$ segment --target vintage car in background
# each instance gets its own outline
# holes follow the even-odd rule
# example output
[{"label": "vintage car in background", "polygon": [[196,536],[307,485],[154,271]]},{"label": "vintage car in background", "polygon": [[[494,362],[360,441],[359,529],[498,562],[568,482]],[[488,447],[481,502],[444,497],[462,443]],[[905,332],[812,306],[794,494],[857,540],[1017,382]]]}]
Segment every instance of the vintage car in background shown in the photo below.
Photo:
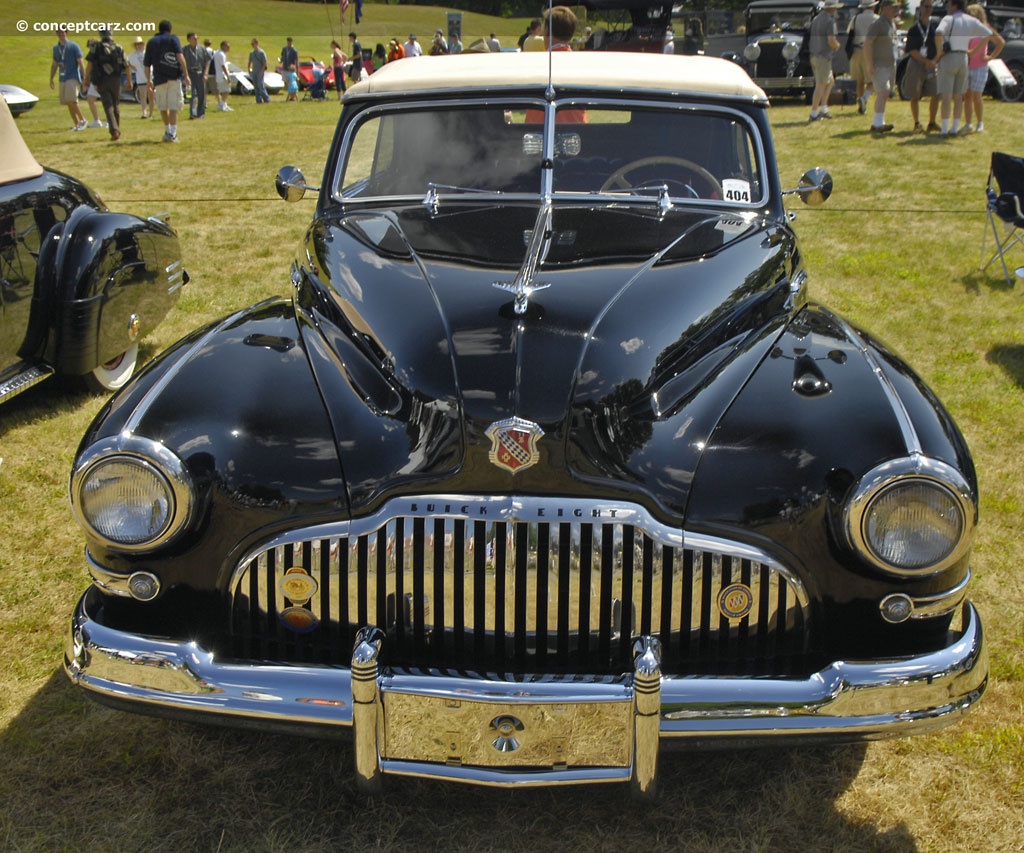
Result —
[{"label": "vintage car in background", "polygon": [[[66,649],[66,673],[92,697],[120,708],[198,720],[352,735],[357,779],[370,790],[395,773],[509,786],[622,780],[652,792],[660,748],[867,739],[924,732],[956,720],[981,697],[989,672],[978,614],[967,598],[977,507],[976,473],[961,433],[932,392],[890,348],[809,298],[810,279],[783,200],[764,94],[736,64],[721,59],[638,53],[611,73],[602,52],[471,54],[389,64],[347,92],[310,225],[290,271],[292,295],[251,306],[191,334],[152,362],[109,402],[84,435],[70,475],[72,509],[85,534],[90,585],[73,612]],[[792,191],[815,203],[832,191],[827,172],[812,168]],[[281,195],[297,200],[308,188],[300,170],[288,166],[277,176]]]},{"label": "vintage car in background", "polygon": [[[232,82],[231,93],[238,95],[255,95],[255,87],[250,74],[246,69],[229,61],[227,67]],[[264,73],[264,83],[268,94],[279,94],[285,89],[285,83],[281,74],[267,69]]]},{"label": "vintage car in background", "polygon": [[756,0],[747,6],[745,13],[747,42],[741,53],[728,57],[746,69],[753,80],[770,96],[803,96],[809,100],[814,88],[814,78],[810,63],[808,35],[811,21],[820,8],[818,0]]},{"label": "vintage car in background", "polygon": [[92,389],[112,391],[124,385],[135,371],[140,339],[159,324],[189,279],[182,264],[177,236],[165,221],[109,211],[95,193],[73,177],[41,167],[26,146],[5,103],[0,105],[0,291],[0,403],[53,375],[79,377]]},{"label": "vintage car in background", "polygon": [[38,101],[38,97],[24,89],[10,84],[0,84],[0,96],[6,102],[10,112],[13,116],[17,117],[33,108]]},{"label": "vintage car in background", "polygon": [[[296,70],[300,89],[308,89],[318,77],[322,81],[326,89],[333,89],[335,84],[333,67],[322,62],[310,56],[301,57]],[[278,65],[277,72],[283,76],[286,70]]]}]

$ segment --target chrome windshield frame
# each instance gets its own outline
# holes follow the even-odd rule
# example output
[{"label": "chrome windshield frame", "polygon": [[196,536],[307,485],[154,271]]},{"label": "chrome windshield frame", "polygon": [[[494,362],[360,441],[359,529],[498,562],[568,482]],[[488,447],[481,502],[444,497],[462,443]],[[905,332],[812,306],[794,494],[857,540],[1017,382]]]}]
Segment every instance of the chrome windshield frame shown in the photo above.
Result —
[{"label": "chrome windshield frame", "polygon": [[445,199],[478,204],[550,201],[591,204],[596,201],[626,206],[650,206],[656,210],[664,205],[665,191],[647,193],[555,191],[553,167],[557,128],[556,115],[560,109],[656,110],[727,117],[742,124],[752,144],[751,152],[759,179],[759,195],[746,202],[669,195],[672,204],[688,207],[708,207],[735,212],[762,209],[769,204],[772,184],[761,129],[747,112],[732,105],[691,101],[678,103],[652,98],[629,99],[562,93],[549,102],[540,97],[509,96],[478,99],[473,105],[484,108],[535,109],[544,113],[541,160],[541,178],[537,192],[465,191],[459,188],[449,189],[440,184],[426,185],[416,193],[353,197],[343,192],[341,186],[353,140],[358,130],[366,121],[384,114],[406,111],[424,112],[438,110],[467,109],[467,100],[448,97],[402,102],[391,100],[366,107],[346,125],[339,149],[341,153],[325,187],[332,201],[348,209],[353,207],[422,204],[428,195],[435,206]]}]

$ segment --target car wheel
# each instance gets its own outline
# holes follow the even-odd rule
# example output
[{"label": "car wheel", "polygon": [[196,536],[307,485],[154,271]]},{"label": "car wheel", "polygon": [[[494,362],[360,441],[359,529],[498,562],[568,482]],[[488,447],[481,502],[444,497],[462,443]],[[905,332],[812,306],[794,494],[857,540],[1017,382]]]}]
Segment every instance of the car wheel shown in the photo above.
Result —
[{"label": "car wheel", "polygon": [[138,344],[135,344],[113,359],[97,367],[90,373],[83,377],[86,386],[89,390],[99,392],[110,392],[118,390],[126,384],[134,373],[138,357]]},{"label": "car wheel", "polygon": [[1004,86],[1003,93],[1005,100],[1016,102],[1024,99],[1024,65],[1015,63],[1007,65],[1008,69],[1015,79],[1015,84]]}]

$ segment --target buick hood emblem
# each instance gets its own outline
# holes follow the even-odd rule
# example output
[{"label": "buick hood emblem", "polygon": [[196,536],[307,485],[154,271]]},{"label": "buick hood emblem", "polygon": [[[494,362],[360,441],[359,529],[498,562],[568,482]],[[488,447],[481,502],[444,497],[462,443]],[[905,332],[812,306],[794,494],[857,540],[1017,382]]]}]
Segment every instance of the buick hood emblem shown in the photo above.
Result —
[{"label": "buick hood emblem", "polygon": [[544,434],[542,429],[535,423],[515,417],[492,423],[485,433],[491,440],[489,459],[493,464],[514,474],[535,464],[539,459],[538,442]]}]

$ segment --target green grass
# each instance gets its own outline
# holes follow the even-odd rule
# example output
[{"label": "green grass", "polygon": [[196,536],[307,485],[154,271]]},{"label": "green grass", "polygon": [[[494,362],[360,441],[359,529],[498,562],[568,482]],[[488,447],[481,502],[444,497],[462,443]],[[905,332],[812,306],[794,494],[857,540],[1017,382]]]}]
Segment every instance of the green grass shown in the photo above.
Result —
[{"label": "green grass", "polygon": [[[976,712],[936,735],[847,749],[772,750],[665,756],[659,802],[640,813],[616,786],[513,792],[398,780],[385,800],[366,803],[354,790],[349,745],[197,727],[120,713],[89,703],[59,671],[68,614],[88,581],[79,533],[67,506],[66,481],[77,442],[104,399],[43,384],[0,408],[0,724],[0,848],[14,850],[314,850],[355,848],[642,849],[1014,850],[1024,837],[1024,661],[1021,516],[1024,501],[1020,457],[1024,403],[1024,282],[1007,288],[1000,271],[976,272],[983,219],[982,194],[991,149],[1024,152],[1024,106],[986,101],[986,134],[943,142],[911,135],[907,105],[892,103],[887,116],[898,129],[887,139],[872,139],[856,109],[836,107],[836,120],[807,125],[807,107],[791,103],[770,109],[783,184],[794,187],[804,169],[819,164],[832,170],[837,191],[822,209],[793,204],[814,296],[876,334],[908,359],[951,409],[973,448],[980,477],[982,520],[975,549],[973,594],[985,620],[994,680]],[[18,36],[6,18],[0,36],[6,81],[23,86],[44,99],[18,125],[40,162],[84,179],[113,207],[144,215],[170,211],[194,282],[143,351],[147,358],[202,323],[272,294],[288,294],[287,268],[308,223],[314,202],[285,205],[274,194],[273,177],[280,164],[295,163],[317,184],[338,114],[338,103],[276,103],[257,109],[250,99],[232,98],[236,111],[181,125],[179,146],[162,145],[158,124],[126,108],[124,140],[111,145],[102,131],[67,133],[68,117],[47,87],[51,36]],[[274,51],[292,33],[302,53],[322,53],[333,32],[321,5],[250,0],[232,4],[180,2],[167,13],[151,3],[106,2],[102,16],[127,22],[170,14],[178,32],[190,29],[243,46],[255,34]],[[360,32],[364,43],[443,25],[444,9],[368,3]],[[524,22],[467,17],[464,33],[495,31],[508,44]],[[49,0],[33,5],[32,21],[68,18],[65,8]],[[99,6],[74,15],[98,17]]]}]

